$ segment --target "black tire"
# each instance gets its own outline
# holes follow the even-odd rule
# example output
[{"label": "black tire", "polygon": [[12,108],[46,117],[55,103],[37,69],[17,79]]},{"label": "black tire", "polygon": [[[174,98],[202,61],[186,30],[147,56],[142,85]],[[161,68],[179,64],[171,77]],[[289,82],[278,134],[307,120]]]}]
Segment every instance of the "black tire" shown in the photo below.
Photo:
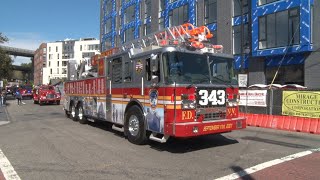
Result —
[{"label": "black tire", "polygon": [[58,105],[60,105],[60,100],[57,100],[56,103]]},{"label": "black tire", "polygon": [[[142,110],[137,106],[136,105],[131,107],[130,108],[126,114],[125,117],[125,135],[127,135],[128,141],[134,144],[135,144],[139,145],[144,144],[147,142],[146,129],[144,117]],[[135,130],[137,131],[131,130],[133,129],[128,127],[132,126],[131,127],[136,123],[133,122],[138,122],[138,126],[139,128]],[[131,122],[131,123],[129,122],[130,120]]]},{"label": "black tire", "polygon": [[65,117],[70,118],[70,112],[66,110],[65,111]]},{"label": "black tire", "polygon": [[34,104],[38,104],[37,103],[34,99],[34,102],[33,100]]},{"label": "black tire", "polygon": [[77,109],[78,113],[78,120],[80,124],[87,124],[88,120],[87,119],[84,115],[84,112],[82,104],[79,104]]},{"label": "black tire", "polygon": [[74,121],[78,121],[78,112],[76,107],[72,105],[71,106],[71,119]]},{"label": "black tire", "polygon": [[45,104],[41,101],[39,101],[39,105],[42,106]]}]

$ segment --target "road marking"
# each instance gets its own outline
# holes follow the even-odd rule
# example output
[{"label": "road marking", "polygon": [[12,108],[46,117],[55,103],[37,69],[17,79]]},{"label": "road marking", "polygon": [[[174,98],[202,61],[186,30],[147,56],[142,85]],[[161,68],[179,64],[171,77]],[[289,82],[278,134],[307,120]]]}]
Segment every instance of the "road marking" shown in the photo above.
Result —
[{"label": "road marking", "polygon": [[320,152],[320,148],[316,149],[313,149],[301,152],[287,156],[282,158],[269,161],[252,167],[246,169],[242,171],[237,172],[226,176],[215,179],[216,180],[232,180],[237,179],[242,177],[256,172],[272,166],[288,161],[305,156],[311,154],[315,152]]},{"label": "road marking", "polygon": [[5,180],[21,180],[20,178],[14,169],[9,161],[4,154],[0,148],[0,169],[2,172],[5,178]]},{"label": "road marking", "polygon": [[3,125],[10,123],[10,121],[0,121],[0,126]]}]

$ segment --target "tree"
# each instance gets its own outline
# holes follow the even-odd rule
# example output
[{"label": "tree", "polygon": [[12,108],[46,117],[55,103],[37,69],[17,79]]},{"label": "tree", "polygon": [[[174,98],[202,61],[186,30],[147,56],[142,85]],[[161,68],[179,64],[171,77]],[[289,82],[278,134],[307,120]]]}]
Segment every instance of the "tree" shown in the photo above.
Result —
[{"label": "tree", "polygon": [[28,68],[32,69],[32,62],[28,63],[21,63],[21,65],[19,66]]},{"label": "tree", "polygon": [[[1,49],[0,50],[0,80],[5,79],[9,79],[12,71],[12,62],[13,62],[10,56],[7,54]],[[9,39],[0,32],[0,44],[4,43],[9,41]]]},{"label": "tree", "polygon": [[0,32],[0,43],[8,42],[10,40]]}]

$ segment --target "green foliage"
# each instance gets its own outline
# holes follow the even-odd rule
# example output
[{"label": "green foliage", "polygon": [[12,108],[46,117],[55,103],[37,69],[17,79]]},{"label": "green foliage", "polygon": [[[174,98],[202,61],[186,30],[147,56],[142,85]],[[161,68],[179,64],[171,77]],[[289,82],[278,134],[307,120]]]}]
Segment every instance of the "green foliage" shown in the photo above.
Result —
[{"label": "green foliage", "polygon": [[32,69],[32,62],[28,63],[21,63],[21,65],[19,66],[23,67],[30,68]]},{"label": "green foliage", "polygon": [[8,42],[10,40],[0,32],[0,43]]},{"label": "green foliage", "polygon": [[[1,48],[0,50],[0,80],[3,79],[9,79],[12,71],[12,63],[13,61],[9,55],[5,53]],[[3,43],[8,41],[8,38],[5,36],[0,32],[0,43]]]},{"label": "green foliage", "polygon": [[12,71],[12,62],[13,62],[9,55],[8,55],[0,49],[0,79],[9,79]]}]

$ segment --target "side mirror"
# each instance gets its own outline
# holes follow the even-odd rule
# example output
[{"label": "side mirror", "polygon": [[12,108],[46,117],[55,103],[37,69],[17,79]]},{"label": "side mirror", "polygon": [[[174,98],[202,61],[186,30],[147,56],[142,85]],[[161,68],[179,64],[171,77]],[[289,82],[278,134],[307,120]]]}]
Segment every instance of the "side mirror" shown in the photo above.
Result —
[{"label": "side mirror", "polygon": [[153,72],[157,72],[159,67],[158,66],[158,55],[154,54],[151,54],[151,62],[150,60],[151,66],[151,71]]}]

